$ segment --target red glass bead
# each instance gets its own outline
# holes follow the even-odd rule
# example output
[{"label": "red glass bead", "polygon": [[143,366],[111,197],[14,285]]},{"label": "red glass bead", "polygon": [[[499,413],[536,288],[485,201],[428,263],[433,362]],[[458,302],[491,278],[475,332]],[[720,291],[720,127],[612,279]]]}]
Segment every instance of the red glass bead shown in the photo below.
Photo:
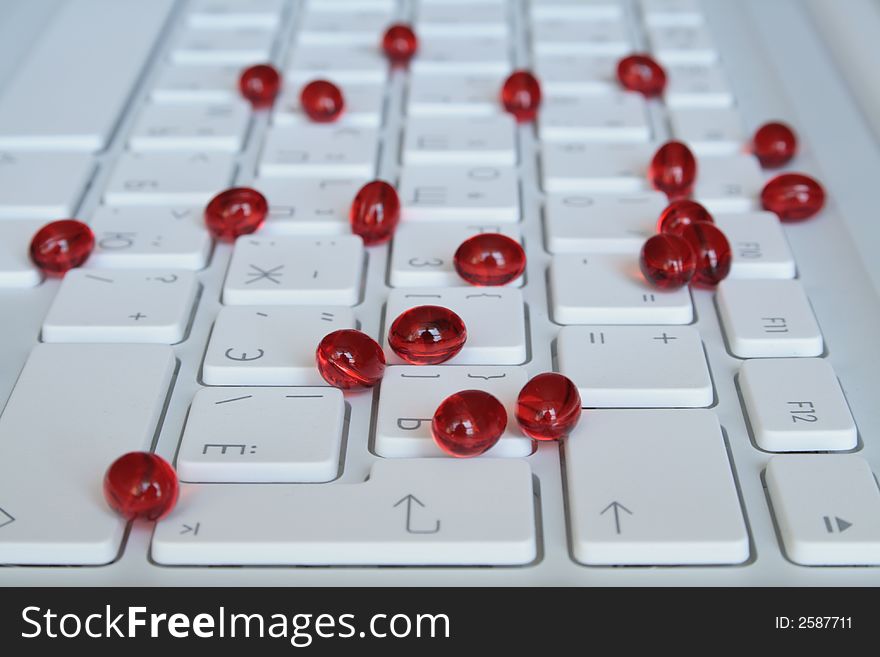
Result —
[{"label": "red glass bead", "polygon": [[324,80],[314,80],[303,87],[300,96],[301,108],[312,121],[321,123],[332,122],[338,119],[342,113],[345,105],[343,95],[340,89],[334,83]]},{"label": "red glass bead", "polygon": [[693,223],[705,222],[714,224],[714,219],[707,209],[698,202],[687,199],[680,199],[671,202],[660,215],[657,225],[657,233],[679,234],[684,227]]},{"label": "red glass bead", "polygon": [[688,284],[694,275],[696,267],[696,258],[693,249],[687,241],[679,235],[670,233],[655,235],[649,238],[642,247],[640,258],[640,268],[646,280],[658,288],[671,290],[680,288]]},{"label": "red glass bead", "polygon": [[771,122],[763,125],[757,130],[753,138],[753,153],[759,160],[762,166],[766,168],[776,168],[788,163],[795,155],[797,148],[797,139],[793,129],[784,123],[776,122]]},{"label": "red glass bead", "polygon": [[177,476],[172,466],[158,455],[146,452],[131,452],[122,456],[112,463],[106,472],[103,484],[104,495],[107,502],[117,513],[129,520],[136,519],[157,520],[167,515],[174,507],[178,498],[179,488]]},{"label": "red glass bead", "polygon": [[243,97],[250,102],[254,109],[260,109],[270,107],[279,93],[281,85],[281,76],[275,68],[268,64],[257,64],[244,69],[239,79],[239,89]]},{"label": "red glass bead", "polygon": [[51,222],[39,229],[32,239],[30,246],[30,253],[32,261],[42,270],[51,274],[63,274],[67,271],[83,264],[88,258],[94,248],[95,240],[94,235],[89,226],[75,219],[65,219]]},{"label": "red glass bead", "polygon": [[406,24],[394,24],[389,27],[384,34],[382,41],[382,48],[386,55],[393,65],[398,66],[405,66],[412,58],[415,54],[418,48],[418,40],[416,34],[410,26]]},{"label": "red glass bead", "polygon": [[466,281],[474,285],[487,286],[503,285],[516,279],[524,272],[526,264],[525,252],[518,241],[502,234],[494,233],[481,233],[465,240],[454,253],[454,266],[458,274]]},{"label": "red glass bead", "polygon": [[265,220],[268,213],[268,203],[265,197],[259,192],[251,188],[229,188],[214,196],[206,207],[204,215],[207,227],[214,237],[223,241],[234,241],[237,237],[253,233],[261,227]]},{"label": "red glass bead", "polygon": [[388,343],[392,350],[405,361],[417,365],[430,365],[445,362],[460,352],[468,338],[464,321],[453,311],[444,307],[429,305],[424,305],[411,308],[404,312],[394,320],[389,330]]},{"label": "red glass bead", "polygon": [[652,159],[649,169],[649,179],[655,188],[667,194],[670,199],[675,199],[688,196],[696,179],[697,169],[696,159],[690,149],[683,143],[676,141],[669,141],[659,148]]},{"label": "red glass bead", "polygon": [[693,283],[708,287],[715,286],[727,276],[730,270],[732,258],[732,251],[729,243],[722,231],[713,224],[704,222],[693,224],[684,228],[680,236],[686,240],[693,250],[696,261],[696,268],[692,279]]},{"label": "red glass bead", "polygon": [[623,87],[628,90],[638,92],[648,97],[657,96],[664,92],[667,76],[662,66],[649,55],[641,54],[634,54],[620,60],[617,69],[617,77]]},{"label": "red glass bead", "polygon": [[354,198],[350,210],[350,221],[352,232],[362,237],[364,244],[369,246],[384,243],[391,237],[399,221],[400,215],[400,200],[395,188],[385,181],[375,180],[365,184],[357,193]]},{"label": "red glass bead", "polygon": [[821,210],[825,202],[825,191],[821,184],[814,179],[803,174],[791,173],[777,176],[768,181],[762,191],[761,198],[763,208],[776,213],[781,221],[790,222],[799,221],[812,217]]},{"label": "red glass bead", "polygon": [[518,396],[515,417],[522,431],[531,438],[538,440],[555,440],[567,435],[574,429],[581,415],[581,399],[577,388],[571,380],[560,374],[551,372],[535,376],[523,387]]},{"label": "red glass bead", "polygon": [[518,122],[527,122],[535,120],[541,101],[541,89],[539,81],[531,72],[523,70],[516,70],[508,77],[503,84],[501,92],[501,98],[502,104],[506,111],[512,114]]},{"label": "red glass bead", "polygon": [[381,380],[385,370],[385,358],[381,346],[367,334],[353,329],[342,329],[330,333],[321,340],[316,351],[316,364],[320,374],[330,385],[347,390],[357,390],[374,386]]},{"label": "red glass bead", "polygon": [[445,452],[456,457],[471,457],[484,453],[498,442],[507,425],[507,411],[498,399],[483,390],[463,390],[444,399],[435,411],[432,421],[432,435],[437,445]]}]

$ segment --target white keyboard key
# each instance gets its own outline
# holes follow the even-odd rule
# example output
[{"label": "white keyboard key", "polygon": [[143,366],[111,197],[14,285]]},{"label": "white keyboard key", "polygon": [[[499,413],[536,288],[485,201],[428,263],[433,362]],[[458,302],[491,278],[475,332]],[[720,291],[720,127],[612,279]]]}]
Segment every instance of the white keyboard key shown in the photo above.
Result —
[{"label": "white keyboard key", "polygon": [[795,563],[807,566],[880,566],[880,492],[868,462],[856,455],[787,455],[772,457],[766,468],[767,488],[786,554]]},{"label": "white keyboard key", "polygon": [[740,369],[738,381],[756,444],[763,450],[775,452],[806,451],[834,451],[854,449],[858,442],[857,429],[838,381],[830,364],[824,359],[783,358],[779,359],[748,359]]},{"label": "white keyboard key", "polygon": [[261,28],[245,27],[238,27],[230,30],[217,30],[187,29],[182,32],[177,43],[171,48],[170,57],[172,62],[178,64],[235,64],[243,67],[258,62],[270,61],[271,50],[274,39],[274,31]]},{"label": "white keyboard key", "polygon": [[111,175],[103,197],[104,203],[110,205],[191,206],[204,207],[213,196],[230,185],[234,170],[234,159],[227,153],[135,153],[127,152],[122,154]]},{"label": "white keyboard key", "polygon": [[288,69],[285,73],[285,78],[301,83],[316,79],[328,79],[338,84],[353,83],[384,83],[388,74],[388,63],[384,55],[378,48],[378,34],[376,40],[368,44],[352,44],[348,46],[329,46],[307,45],[295,48],[288,64]]},{"label": "white keyboard key", "polygon": [[436,38],[425,40],[419,44],[419,49],[411,64],[411,73],[415,76],[430,74],[476,74],[497,75],[503,78],[512,71],[510,43],[505,37],[487,37],[478,39]]},{"label": "white keyboard key", "polygon": [[465,10],[454,4],[429,4],[420,6],[414,28],[417,34],[425,36],[426,42],[436,37],[477,38],[506,35],[508,31],[508,7],[502,3],[493,3],[471,4]]},{"label": "white keyboard key", "polygon": [[756,158],[750,154],[702,158],[698,165],[699,170],[694,189],[694,198],[705,206],[711,213],[738,212],[748,212],[758,208],[760,195],[764,185],[763,175]]},{"label": "white keyboard key", "polygon": [[824,347],[823,338],[802,285],[798,280],[770,279],[738,280],[728,278],[718,286],[716,302],[731,354],[741,358],[784,357],[809,357],[822,355]]},{"label": "white keyboard key", "polygon": [[32,351],[0,419],[0,504],[5,522],[0,522],[0,564],[94,565],[111,563],[118,555],[127,523],[104,502],[101,489],[102,475],[110,463],[126,452],[150,449],[176,366],[173,350],[165,345],[78,345],[38,344]]},{"label": "white keyboard key", "polygon": [[42,337],[45,342],[179,343],[185,337],[199,288],[198,280],[192,272],[180,270],[125,270],[103,271],[80,269],[67,272],[42,326]]},{"label": "white keyboard key", "polygon": [[615,408],[688,407],[709,407],[714,401],[713,387],[699,333],[693,327],[566,326],[559,331],[557,345],[559,370],[577,384],[584,407]]},{"label": "white keyboard key", "polygon": [[720,108],[676,109],[670,108],[669,113],[673,134],[677,140],[686,142],[696,156],[734,155],[745,150],[746,141],[738,111],[732,108]]},{"label": "white keyboard key", "polygon": [[487,116],[496,115],[503,111],[499,101],[499,90],[503,83],[503,76],[491,75],[467,74],[463,75],[413,75],[410,79],[407,100],[407,115],[412,116]]},{"label": "white keyboard key", "polygon": [[652,136],[646,112],[646,104],[643,98],[636,94],[617,93],[599,97],[579,96],[551,97],[545,101],[538,115],[538,127],[540,139],[547,141],[647,142]]},{"label": "white keyboard key", "polygon": [[356,126],[337,126],[329,124],[308,124],[304,123],[287,126],[275,126],[268,131],[259,166],[259,175],[273,177],[355,177],[370,178],[374,177],[378,152],[378,135],[376,129]]},{"label": "white keyboard key", "polygon": [[72,215],[78,204],[91,178],[95,168],[93,159],[89,155],[74,153],[48,153],[0,152],[0,219],[10,218],[14,219],[33,218],[48,219]]},{"label": "white keyboard key", "polygon": [[90,226],[95,234],[95,249],[87,262],[88,267],[126,268],[173,268],[199,270],[206,266],[211,252],[212,240],[205,226],[203,208],[170,208],[118,207],[100,206],[91,218]]},{"label": "white keyboard key", "polygon": [[654,26],[690,26],[699,25],[705,22],[699,0],[641,0],[642,12],[646,24]]},{"label": "white keyboard key", "polygon": [[365,254],[362,238],[351,235],[325,237],[283,236],[258,238],[251,235],[237,239],[223,289],[223,303],[233,305],[246,305],[327,304],[353,306],[359,301]]},{"label": "white keyboard key", "polygon": [[532,24],[532,42],[534,52],[540,54],[560,54],[564,55],[572,53],[595,54],[621,57],[632,49],[631,40],[627,27],[621,19],[590,20],[558,19],[539,20]]},{"label": "white keyboard key", "polygon": [[667,204],[666,196],[660,192],[652,191],[639,194],[623,195],[579,195],[575,194],[549,195],[546,201],[544,216],[545,237],[548,250],[552,253],[622,253],[638,254],[646,239],[654,234],[658,217]]},{"label": "white keyboard key", "polygon": [[234,65],[220,66],[175,65],[170,64],[163,67],[150,93],[150,100],[155,103],[177,104],[182,103],[222,103],[235,102],[241,98],[238,83],[243,67]]},{"label": "white keyboard key", "polygon": [[516,170],[508,167],[482,166],[467,167],[433,166],[408,166],[403,168],[399,189],[402,206],[403,221],[451,221],[515,223],[519,221],[520,215],[518,182]]},{"label": "white keyboard key", "polygon": [[[508,565],[531,563],[537,555],[532,476],[527,462],[497,459],[381,460],[374,462],[368,480],[362,483],[324,486],[286,484],[182,485],[181,500],[173,512],[157,525],[152,544],[152,558],[162,565]],[[504,491],[504,495],[486,495],[487,490]],[[273,509],[272,513],[254,513],[254,509]],[[279,506],[279,498],[297,501]]]},{"label": "white keyboard key", "polygon": [[576,561],[589,565],[667,565],[740,564],[749,558],[749,538],[718,418],[708,410],[608,410],[591,412],[566,441],[565,463],[572,548]]},{"label": "white keyboard key", "polygon": [[626,194],[643,192],[647,185],[646,174],[648,166],[656,148],[650,144],[604,143],[573,142],[551,142],[542,144],[542,161],[541,172],[543,189],[547,192],[573,192]]},{"label": "white keyboard key", "polygon": [[280,22],[283,6],[283,0],[248,0],[244,3],[240,0],[195,0],[190,4],[187,16],[188,24],[192,27],[204,29],[231,29],[243,27],[259,27],[269,29],[277,27]]},{"label": "white keyboard key", "polygon": [[339,471],[342,436],[345,412],[342,391],[331,387],[280,387],[266,388],[249,387],[245,388],[203,388],[195,395],[188,416],[176,462],[180,481],[200,483],[325,482],[334,479]]},{"label": "white keyboard key", "polygon": [[312,178],[257,178],[253,183],[254,188],[260,190],[268,200],[269,210],[266,222],[260,229],[260,235],[337,235],[350,233],[349,213],[353,198],[367,180],[361,179],[331,178],[326,179]]},{"label": "white keyboard key", "polygon": [[378,35],[382,35],[392,22],[391,12],[381,8],[375,9],[368,7],[358,8],[347,11],[322,11],[320,6],[315,7],[316,2],[311,4],[301,17],[297,39],[297,44],[310,45],[336,45],[349,46],[353,44],[367,44],[372,46],[376,44]]},{"label": "white keyboard key", "polygon": [[[467,340],[461,351],[445,363],[452,365],[509,365],[525,363],[527,356],[526,334],[523,297],[519,290],[505,287],[479,288],[470,286],[453,288],[399,288],[389,292],[385,315],[385,327],[388,328],[401,313],[410,308],[422,305],[431,305],[449,308],[461,317],[467,329]],[[382,340],[388,364],[398,364],[405,363],[387,345],[387,334]]]},{"label": "white keyboard key", "polygon": [[694,64],[709,64],[715,62],[718,58],[718,53],[713,43],[707,27],[703,25],[648,25],[647,30],[652,50],[661,62],[665,64],[676,64],[681,63]]},{"label": "white keyboard key", "polygon": [[720,66],[707,64],[693,64],[691,65],[680,65],[668,67],[667,72],[669,83],[664,93],[664,98],[668,107],[675,109],[686,108],[719,108],[732,107],[734,103],[734,98],[729,86]]},{"label": "white keyboard key", "polygon": [[606,19],[621,18],[623,14],[623,6],[620,0],[542,0],[530,2],[530,8],[532,20],[555,19]]},{"label": "white keyboard key", "polygon": [[212,151],[237,152],[242,149],[250,116],[250,108],[243,102],[199,105],[193,104],[147,104],[134,124],[133,133],[128,137],[128,148],[133,151]]},{"label": "white keyboard key", "polygon": [[320,340],[329,333],[340,329],[357,327],[351,308],[332,306],[300,306],[288,307],[266,306],[228,306],[220,309],[208,344],[202,369],[202,381],[208,385],[261,385],[265,386],[320,385],[325,384],[315,366],[315,351]]},{"label": "white keyboard key", "polygon": [[539,53],[535,55],[535,67],[537,76],[540,80],[544,92],[547,96],[588,94],[592,95],[616,93],[620,88],[616,75],[616,68],[619,57],[607,55],[588,55],[584,54],[564,55],[547,55]]},{"label": "white keyboard key", "polygon": [[515,165],[517,161],[515,137],[515,124],[512,117],[505,115],[486,117],[421,117],[411,118],[407,123],[402,150],[402,162],[407,165],[417,164],[440,165],[444,164],[477,165]]},{"label": "white keyboard key", "polygon": [[716,214],[714,218],[717,225],[727,237],[733,251],[733,258],[729,278],[795,278],[796,267],[780,221],[774,213],[766,212],[753,212],[740,214]]},{"label": "white keyboard key", "polygon": [[[378,127],[381,121],[384,99],[384,89],[382,85],[368,84],[351,84],[345,86],[342,90],[345,106],[343,113],[334,124],[338,126],[351,125],[355,126]],[[311,121],[303,112],[300,105],[300,95],[302,87],[297,85],[288,85],[274,104],[273,122],[277,125],[286,125],[300,123],[310,123]]]},{"label": "white keyboard key", "polygon": [[554,257],[549,276],[552,317],[558,324],[689,324],[693,319],[693,308],[688,288],[683,288],[673,291],[662,291],[646,283],[638,268],[637,259],[631,254],[562,254]]},{"label": "white keyboard key", "polygon": [[46,222],[31,220],[2,220],[0,224],[0,289],[7,288],[29,288],[39,285],[43,279],[41,271],[34,265],[29,256],[29,246],[34,235]]},{"label": "white keyboard key", "polygon": [[435,410],[446,397],[462,390],[473,389],[482,390],[495,396],[508,410],[508,424],[498,443],[484,454],[489,457],[525,457],[533,452],[533,441],[519,431],[514,414],[517,395],[528,379],[525,369],[517,367],[443,366],[391,366],[386,371],[381,386],[377,416],[375,451],[381,456],[397,458],[448,457],[435,443],[431,434],[431,422]]}]

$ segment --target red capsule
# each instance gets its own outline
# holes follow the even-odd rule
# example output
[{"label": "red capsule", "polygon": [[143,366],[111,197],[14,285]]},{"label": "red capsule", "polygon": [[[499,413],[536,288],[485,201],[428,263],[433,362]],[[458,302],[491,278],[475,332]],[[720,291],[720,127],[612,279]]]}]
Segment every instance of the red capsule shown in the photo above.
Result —
[{"label": "red capsule", "polygon": [[485,286],[497,286],[506,284],[521,276],[525,269],[526,261],[525,252],[518,241],[499,233],[481,233],[465,240],[454,253],[454,266],[458,274],[466,281],[474,285]]},{"label": "red capsule", "polygon": [[268,213],[268,203],[265,197],[255,189],[243,188],[231,188],[217,194],[207,205],[204,213],[206,226],[214,237],[222,241],[234,241],[237,237],[253,233],[261,227],[265,220]]},{"label": "red capsule", "polygon": [[45,272],[51,274],[62,275],[69,270],[80,266],[86,261],[94,248],[95,240],[94,235],[89,226],[75,219],[64,219],[51,222],[39,229],[32,239],[30,246],[30,256],[35,265]]},{"label": "red capsule", "polygon": [[400,218],[400,200],[395,188],[385,181],[375,180],[365,184],[357,193],[353,200],[349,215],[351,228],[353,233],[362,237],[364,244],[368,246],[380,244],[388,241],[393,234]]},{"label": "red capsule", "polygon": [[753,138],[753,153],[759,160],[762,166],[766,168],[777,168],[789,162],[795,156],[797,148],[797,139],[795,133],[791,127],[781,122],[771,122],[763,125],[757,130]]},{"label": "red capsule", "polygon": [[687,240],[676,234],[667,233],[652,236],[643,245],[640,256],[640,268],[645,278],[648,282],[661,289],[674,290],[682,287],[688,284],[694,275],[696,267],[696,257],[692,248]]},{"label": "red capsule", "polygon": [[177,501],[179,492],[178,478],[172,466],[158,455],[146,452],[131,452],[122,456],[112,463],[106,472],[103,484],[104,495],[109,506],[126,519],[143,519],[152,521],[160,519],[168,514],[174,507]]},{"label": "red capsule", "polygon": [[533,121],[537,114],[541,101],[541,89],[539,81],[531,72],[524,70],[516,70],[508,77],[503,84],[501,92],[501,102],[506,111],[512,114],[519,123]]},{"label": "red capsule", "polygon": [[406,66],[416,53],[418,48],[418,40],[416,35],[411,26],[406,24],[394,24],[389,27],[384,34],[382,41],[382,49],[390,61],[394,66]]},{"label": "red capsule", "polygon": [[628,90],[638,92],[648,97],[658,96],[664,92],[667,78],[666,73],[660,64],[650,56],[645,54],[634,54],[621,59],[617,68],[617,77],[623,87]]},{"label": "red capsule", "polygon": [[300,96],[300,103],[303,110],[312,121],[322,123],[332,122],[338,119],[342,113],[345,105],[343,95],[340,89],[334,83],[324,80],[315,80],[303,86]]},{"label": "red capsule", "polygon": [[464,321],[453,311],[444,307],[428,305],[409,308],[396,318],[389,329],[388,342],[392,350],[405,361],[417,365],[431,365],[445,362],[460,352],[468,338]]},{"label": "red capsule", "polygon": [[437,445],[445,452],[456,457],[471,457],[484,453],[496,444],[505,430],[507,423],[507,411],[498,399],[483,390],[463,390],[444,399],[435,411],[432,421],[432,435]]},{"label": "red capsule", "polygon": [[681,237],[686,240],[693,250],[696,260],[696,268],[692,280],[695,284],[707,287],[712,287],[718,284],[729,274],[732,258],[732,253],[730,245],[724,233],[713,224],[703,222],[693,224],[684,228],[681,232]]},{"label": "red capsule", "polygon": [[320,342],[316,351],[316,363],[319,373],[330,385],[347,390],[357,390],[374,386],[381,380],[385,370],[385,358],[381,346],[369,336],[360,331],[352,329],[341,329],[328,334]]},{"label": "red capsule", "polygon": [[780,219],[785,222],[792,222],[799,221],[812,217],[821,210],[825,202],[825,191],[820,183],[807,175],[795,173],[778,175],[767,182],[761,194],[762,207],[777,214]]},{"label": "red capsule", "polygon": [[659,148],[652,159],[649,170],[649,179],[655,188],[667,194],[671,200],[688,196],[691,192],[697,173],[697,164],[694,155],[686,145],[677,141],[669,141]]},{"label": "red capsule", "polygon": [[686,199],[680,199],[671,202],[660,215],[657,225],[657,233],[679,234],[684,227],[691,224],[703,222],[714,223],[714,219],[707,209],[698,202]]},{"label": "red capsule", "polygon": [[581,416],[581,399],[577,388],[571,380],[560,374],[551,372],[535,376],[523,387],[518,396],[515,417],[522,431],[531,438],[538,440],[557,440],[571,433]]},{"label": "red capsule", "polygon": [[281,84],[281,74],[270,64],[257,64],[244,69],[239,78],[239,90],[243,97],[250,102],[254,109],[260,109],[271,107],[280,90]]}]

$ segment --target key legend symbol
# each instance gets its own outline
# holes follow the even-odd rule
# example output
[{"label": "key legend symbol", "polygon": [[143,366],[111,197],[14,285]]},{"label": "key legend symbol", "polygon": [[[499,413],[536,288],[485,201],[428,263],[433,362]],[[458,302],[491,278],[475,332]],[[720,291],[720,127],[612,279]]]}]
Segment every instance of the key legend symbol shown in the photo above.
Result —
[{"label": "key legend symbol", "polygon": [[0,529],[10,524],[15,521],[15,518],[12,516],[2,508],[0,508]]},{"label": "key legend symbol", "polygon": [[435,520],[435,524],[433,529],[414,529],[412,526],[412,519],[413,503],[424,508],[426,506],[417,498],[413,494],[408,494],[394,504],[395,508],[406,502],[406,532],[414,534],[433,534],[440,531],[440,520]]},{"label": "key legend symbol", "polygon": [[823,516],[823,519],[827,533],[831,534],[836,533],[842,533],[852,527],[853,523],[836,516],[833,517],[833,524],[832,521],[832,517],[828,516]]}]

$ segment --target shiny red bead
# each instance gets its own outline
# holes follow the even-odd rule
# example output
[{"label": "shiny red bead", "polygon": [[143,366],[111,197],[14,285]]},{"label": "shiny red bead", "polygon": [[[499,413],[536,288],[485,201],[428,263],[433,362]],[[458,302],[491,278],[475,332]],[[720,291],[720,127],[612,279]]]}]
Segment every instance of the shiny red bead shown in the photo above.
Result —
[{"label": "shiny red bead", "polygon": [[560,374],[551,372],[535,376],[524,386],[518,395],[515,416],[522,431],[531,438],[538,440],[556,440],[568,435],[575,427],[581,415],[581,399],[577,388],[571,380]]},{"label": "shiny red bead", "polygon": [[431,365],[445,362],[460,352],[467,340],[467,331],[463,320],[453,311],[444,307],[429,305],[424,305],[411,308],[404,312],[394,320],[389,330],[388,343],[392,350],[405,361],[417,365]]},{"label": "shiny red bead", "polygon": [[392,64],[396,66],[405,66],[410,61],[417,51],[418,47],[418,40],[416,35],[411,26],[404,24],[394,24],[389,27],[384,34],[382,41],[382,47],[384,52]]},{"label": "shiny red bead", "polygon": [[300,96],[300,103],[304,112],[312,121],[321,123],[332,122],[338,119],[342,113],[345,105],[343,95],[340,89],[334,83],[324,80],[315,80],[303,86]]},{"label": "shiny red bead", "polygon": [[435,411],[431,424],[433,438],[438,446],[445,452],[456,457],[471,457],[484,453],[496,444],[505,430],[507,423],[507,411],[498,399],[483,390],[463,390],[444,399]]},{"label": "shiny red bead", "polygon": [[617,77],[623,87],[628,90],[637,92],[649,97],[657,96],[663,93],[667,78],[665,70],[658,62],[648,55],[642,54],[634,54],[620,60],[617,67]]},{"label": "shiny red bead", "polygon": [[732,258],[732,251],[729,243],[722,231],[713,224],[704,222],[693,224],[684,228],[681,232],[681,237],[686,240],[693,250],[696,260],[696,267],[692,282],[698,285],[709,287],[717,285],[729,274]]},{"label": "shiny red bead", "polygon": [[541,89],[539,81],[531,72],[523,70],[516,70],[508,77],[503,84],[501,92],[501,102],[506,111],[513,115],[518,122],[527,122],[535,120],[541,101]]},{"label": "shiny red bead", "polygon": [[657,233],[679,234],[685,226],[701,222],[714,223],[714,219],[707,209],[698,202],[686,199],[680,199],[671,202],[660,215],[657,225]]},{"label": "shiny red bead", "polygon": [[257,64],[244,69],[239,78],[239,90],[243,97],[250,102],[254,109],[261,109],[271,107],[281,88],[281,75],[274,67],[268,64]]},{"label": "shiny red bead", "polygon": [[763,208],[776,213],[781,220],[787,222],[799,221],[812,217],[821,210],[825,202],[825,191],[821,184],[814,179],[803,174],[791,173],[777,176],[768,181],[762,191],[761,198]]},{"label": "shiny red bead", "polygon": [[268,213],[268,203],[265,197],[259,192],[251,188],[229,188],[214,196],[206,207],[204,213],[206,226],[214,237],[223,241],[234,241],[237,237],[253,233],[261,227],[265,220]]},{"label": "shiny red bead", "polygon": [[365,184],[356,194],[351,205],[349,218],[352,232],[362,237],[364,244],[369,246],[384,243],[392,236],[400,218],[400,201],[396,189],[385,181],[375,180]]},{"label": "shiny red bead", "polygon": [[640,255],[640,268],[646,280],[658,288],[671,290],[680,288],[688,284],[694,275],[696,268],[696,259],[693,249],[685,239],[676,234],[667,233],[655,235],[649,238],[643,246]]},{"label": "shiny red bead", "polygon": [[466,281],[474,285],[485,286],[497,286],[507,284],[523,274],[526,264],[526,255],[520,243],[516,240],[498,233],[481,233],[465,240],[454,253],[454,266],[458,274]]},{"label": "shiny red bead", "polygon": [[32,239],[30,246],[30,256],[35,265],[45,272],[52,274],[62,275],[69,270],[80,266],[87,260],[95,245],[95,237],[89,226],[75,219],[64,219],[51,222],[39,229]]},{"label": "shiny red bead", "polygon": [[106,472],[103,484],[104,495],[107,502],[117,513],[129,520],[136,519],[157,520],[167,515],[174,507],[177,501],[179,492],[178,478],[172,466],[158,455],[146,452],[131,452],[122,456],[112,463]]},{"label": "shiny red bead", "polygon": [[697,164],[694,155],[686,145],[677,141],[669,141],[659,148],[652,159],[649,169],[649,179],[655,188],[667,194],[671,200],[688,196],[691,192],[697,173]]},{"label": "shiny red bead", "polygon": [[381,380],[385,370],[385,358],[381,346],[369,336],[360,331],[352,329],[341,329],[328,334],[320,341],[316,353],[316,363],[319,373],[330,385],[347,390],[357,390],[374,386]]},{"label": "shiny red bead", "polygon": [[763,125],[757,130],[753,138],[753,153],[759,160],[762,166],[766,168],[777,168],[789,162],[795,156],[797,149],[797,138],[793,129],[784,123],[776,122],[771,122]]}]

